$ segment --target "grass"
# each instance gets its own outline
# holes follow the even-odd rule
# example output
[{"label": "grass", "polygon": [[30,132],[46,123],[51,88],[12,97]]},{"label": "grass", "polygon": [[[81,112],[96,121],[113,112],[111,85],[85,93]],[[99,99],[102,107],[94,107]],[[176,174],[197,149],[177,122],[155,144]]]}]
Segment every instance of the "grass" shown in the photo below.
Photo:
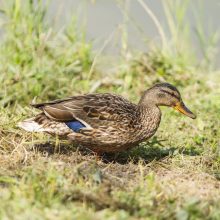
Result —
[{"label": "grass", "polygon": [[[74,20],[61,32],[57,32],[45,22],[46,7],[39,1],[35,6],[31,0],[22,5],[20,0],[4,2],[2,10],[2,28],[4,32],[0,50],[0,77],[1,81],[0,98],[1,107],[0,112],[0,201],[0,219],[177,219],[181,220],[190,219],[220,219],[220,145],[219,141],[220,133],[220,104],[219,95],[220,71],[211,72],[209,67],[198,67],[198,64],[181,58],[186,57],[182,49],[177,53],[171,51],[153,49],[147,54],[138,54],[135,60],[120,64],[117,71],[105,80],[101,80],[103,73],[99,72],[94,68],[90,77],[88,78],[93,61],[94,54],[91,50],[91,43],[86,42],[84,36],[77,28]],[[38,102],[88,92],[92,90],[99,92],[107,91],[119,93],[136,102],[143,91],[149,86],[158,81],[168,81],[177,85],[186,103],[198,116],[194,121],[175,112],[171,109],[163,108],[163,116],[161,126],[153,138],[128,152],[124,152],[114,155],[107,155],[100,159],[85,149],[79,149],[65,141],[60,140],[45,134],[32,134],[19,130],[16,125],[18,121],[38,113],[27,105],[36,97]],[[174,23],[170,22],[174,31]],[[179,33],[175,32],[175,39]]]}]

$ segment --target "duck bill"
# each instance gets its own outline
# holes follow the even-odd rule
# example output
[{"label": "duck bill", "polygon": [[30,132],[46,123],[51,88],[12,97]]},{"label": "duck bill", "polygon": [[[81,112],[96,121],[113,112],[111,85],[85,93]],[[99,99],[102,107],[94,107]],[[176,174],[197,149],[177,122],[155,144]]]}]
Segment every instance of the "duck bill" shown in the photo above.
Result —
[{"label": "duck bill", "polygon": [[174,110],[175,109],[185,115],[193,119],[197,118],[196,117],[196,115],[191,112],[185,105],[182,101],[178,103],[176,104],[178,105],[174,106]]}]

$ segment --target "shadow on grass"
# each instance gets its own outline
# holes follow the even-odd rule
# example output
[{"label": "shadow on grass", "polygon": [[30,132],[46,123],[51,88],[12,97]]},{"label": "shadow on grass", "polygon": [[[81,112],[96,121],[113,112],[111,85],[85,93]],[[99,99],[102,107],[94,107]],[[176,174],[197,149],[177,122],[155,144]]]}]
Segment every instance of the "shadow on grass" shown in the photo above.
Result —
[{"label": "shadow on grass", "polygon": [[[148,142],[141,144],[137,147],[127,151],[116,153],[106,153],[102,155],[103,162],[108,163],[113,163],[126,164],[130,162],[137,163],[141,160],[147,163],[155,160],[158,161],[162,160],[165,158],[171,157],[175,155],[180,154],[192,156],[201,155],[198,149],[194,147],[189,148],[169,147],[162,144],[167,140],[160,140],[155,136]],[[77,148],[70,144],[61,144],[57,146],[53,143],[46,143],[42,144],[35,144],[34,149],[44,154],[50,155],[57,154],[70,155],[74,152],[79,151],[82,156],[95,155],[91,150],[83,148],[84,147]]]},{"label": "shadow on grass", "polygon": [[167,146],[162,143],[166,141],[167,140],[160,140],[155,136],[148,142],[140,144],[139,146],[129,151],[119,153],[113,157],[107,158],[110,161],[115,162],[123,164],[133,161],[134,163],[138,163],[138,161],[142,160],[147,163],[148,163],[154,160],[159,161],[164,159],[165,158],[172,157],[178,154],[180,154],[192,156],[200,155],[200,151],[197,147],[184,148],[169,146]]},{"label": "shadow on grass", "polygon": [[40,152],[44,154],[47,154],[48,156],[56,154],[70,155],[73,151],[76,151],[76,149],[73,145],[69,144],[60,144],[57,146],[52,142],[47,142],[45,143],[35,144],[33,148],[36,151]]},{"label": "shadow on grass", "polygon": [[122,152],[115,154],[105,154],[104,157],[104,161],[120,163],[121,164],[125,164],[130,162],[131,160],[133,163],[137,163],[141,160],[147,163],[148,163],[154,160],[158,160],[158,161],[166,157],[173,155],[177,148],[173,147],[166,148],[163,144],[164,140],[160,140],[155,136],[148,142],[140,144],[139,146],[130,150]]}]

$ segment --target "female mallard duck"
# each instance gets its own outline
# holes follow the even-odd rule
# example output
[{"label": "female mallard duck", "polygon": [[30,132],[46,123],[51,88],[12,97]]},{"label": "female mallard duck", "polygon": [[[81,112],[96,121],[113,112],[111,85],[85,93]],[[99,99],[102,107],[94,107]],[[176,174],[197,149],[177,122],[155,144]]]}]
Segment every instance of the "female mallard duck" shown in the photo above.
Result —
[{"label": "female mallard duck", "polygon": [[91,94],[75,96],[61,100],[57,100],[45,103],[36,104],[32,104],[32,106],[41,110],[42,112],[35,117],[31,118],[19,123],[19,127],[32,132],[46,132],[50,134],[57,135],[68,138],[76,144],[82,146],[89,148],[98,153],[107,152],[112,152],[121,151],[136,146],[140,143],[148,139],[155,134],[161,119],[161,112],[159,106],[167,106],[172,107],[191,118],[195,119],[196,117],[185,105],[182,100],[179,92],[173,85],[166,83],[160,83],[145,91],[138,104],[134,104],[120,96],[108,93],[102,94]]}]

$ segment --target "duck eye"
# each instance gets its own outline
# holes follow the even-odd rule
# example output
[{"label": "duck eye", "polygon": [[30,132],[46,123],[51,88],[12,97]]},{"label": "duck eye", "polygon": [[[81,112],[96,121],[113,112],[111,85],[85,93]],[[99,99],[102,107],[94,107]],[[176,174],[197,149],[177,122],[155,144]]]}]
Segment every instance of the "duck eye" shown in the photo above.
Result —
[{"label": "duck eye", "polygon": [[165,95],[164,93],[159,93],[157,94],[158,98],[162,98],[166,96]]}]

